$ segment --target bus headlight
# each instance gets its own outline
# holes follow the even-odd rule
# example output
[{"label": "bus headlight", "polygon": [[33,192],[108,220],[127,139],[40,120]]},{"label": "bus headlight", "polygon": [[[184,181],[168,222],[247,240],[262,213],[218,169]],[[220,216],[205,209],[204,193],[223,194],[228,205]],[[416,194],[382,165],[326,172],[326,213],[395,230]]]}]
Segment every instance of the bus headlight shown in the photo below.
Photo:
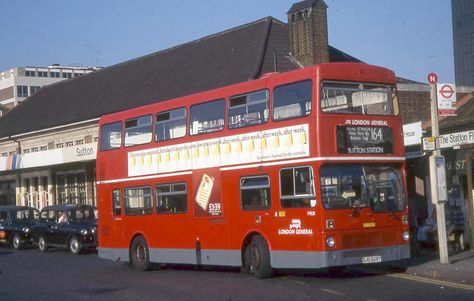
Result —
[{"label": "bus headlight", "polygon": [[23,227],[22,230],[24,233],[28,233],[30,230],[31,229],[27,227]]},{"label": "bus headlight", "polygon": [[408,241],[410,237],[409,233],[408,231],[404,231],[402,234],[402,238],[404,241]]},{"label": "bus headlight", "polygon": [[82,235],[85,236],[89,233],[88,232],[87,229],[82,229],[81,232]]},{"label": "bus headlight", "polygon": [[333,237],[330,236],[326,238],[326,244],[329,248],[333,248],[335,245],[335,241]]}]

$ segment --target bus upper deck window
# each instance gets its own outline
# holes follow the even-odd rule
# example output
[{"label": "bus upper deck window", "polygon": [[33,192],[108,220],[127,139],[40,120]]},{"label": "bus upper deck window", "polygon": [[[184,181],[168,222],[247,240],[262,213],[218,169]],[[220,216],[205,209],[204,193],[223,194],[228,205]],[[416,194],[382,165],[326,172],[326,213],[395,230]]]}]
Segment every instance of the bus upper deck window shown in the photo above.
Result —
[{"label": "bus upper deck window", "polygon": [[129,146],[147,143],[151,142],[152,138],[152,116],[150,115],[140,117],[126,120],[125,125],[124,138],[124,145]]},{"label": "bus upper deck window", "polygon": [[120,148],[121,144],[122,136],[122,123],[120,122],[114,122],[116,123],[112,123],[104,125],[103,125],[101,129],[100,150],[103,151],[113,149]]},{"label": "bus upper deck window", "polygon": [[343,114],[374,115],[398,115],[398,102],[394,87],[385,85],[341,82],[328,82],[321,83],[321,108],[324,113]]},{"label": "bus upper deck window", "polygon": [[222,130],[224,127],[225,103],[224,99],[217,100],[195,105],[192,106],[190,110],[190,135],[194,135],[208,133]]},{"label": "bus upper deck window", "polygon": [[259,124],[266,123],[268,119],[268,103],[269,99],[267,90],[264,90],[231,97],[229,100],[229,114],[228,127],[231,129],[244,127]]},{"label": "bus upper deck window", "polygon": [[157,113],[156,117],[155,132],[155,141],[161,141],[183,137],[185,136],[186,132],[186,108],[180,108],[174,110]]},{"label": "bus upper deck window", "polygon": [[309,79],[305,81],[299,82],[277,87],[274,89],[273,96],[273,120],[281,120],[310,115],[311,111],[312,87],[312,83]]}]

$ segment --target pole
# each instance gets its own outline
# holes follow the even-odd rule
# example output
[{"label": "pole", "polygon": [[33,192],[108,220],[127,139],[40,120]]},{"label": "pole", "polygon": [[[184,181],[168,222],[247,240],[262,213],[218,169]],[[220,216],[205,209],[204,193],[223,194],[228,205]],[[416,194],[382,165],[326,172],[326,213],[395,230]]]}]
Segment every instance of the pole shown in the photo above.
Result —
[{"label": "pole", "polygon": [[473,172],[472,167],[473,155],[473,153],[466,154],[466,165],[468,189],[468,193],[469,223],[469,239],[471,251],[474,251],[474,199],[473,176]]},{"label": "pole", "polygon": [[432,137],[435,137],[436,141],[435,146],[436,144],[435,150],[429,159],[431,191],[432,202],[436,207],[436,213],[437,221],[440,262],[442,264],[449,264],[447,242],[444,202],[439,202],[437,173],[436,166],[436,158],[441,156],[441,153],[439,149],[439,144],[437,143],[439,135],[438,117],[437,108],[437,93],[435,84],[430,84],[431,108]]}]

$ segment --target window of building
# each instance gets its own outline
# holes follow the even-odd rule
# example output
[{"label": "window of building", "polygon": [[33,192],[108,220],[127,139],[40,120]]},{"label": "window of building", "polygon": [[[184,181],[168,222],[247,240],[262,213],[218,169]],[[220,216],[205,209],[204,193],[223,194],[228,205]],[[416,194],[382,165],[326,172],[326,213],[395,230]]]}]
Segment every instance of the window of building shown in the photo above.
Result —
[{"label": "window of building", "polygon": [[294,168],[286,168],[280,170],[280,195],[282,207],[287,208],[309,207],[313,207],[316,205],[314,201],[315,197],[314,188],[314,181],[312,169],[311,167],[296,167]]},{"label": "window of building", "polygon": [[56,146],[56,148],[61,149],[59,148],[64,148],[64,143],[57,143]]},{"label": "window of building", "polygon": [[75,145],[83,145],[84,144],[84,140],[76,140],[75,143]]},{"label": "window of building", "polygon": [[103,151],[113,149],[120,148],[121,144],[122,134],[122,123],[120,122],[114,122],[116,123],[107,124],[102,126],[100,134],[100,150]]},{"label": "window of building", "polygon": [[36,93],[41,87],[39,86],[30,86],[30,94],[32,95]]},{"label": "window of building", "polygon": [[56,185],[58,201],[59,204],[87,204],[86,191],[86,177],[85,172],[71,172],[73,173],[58,174],[56,178]]},{"label": "window of building", "polygon": [[98,136],[94,136],[93,139],[94,142],[98,142]]},{"label": "window of building", "polygon": [[267,122],[269,109],[268,108],[268,90],[264,90],[260,91],[232,97],[229,100],[229,113],[228,128],[239,128]]},{"label": "window of building", "polygon": [[146,215],[152,213],[152,191],[151,187],[136,187],[134,188],[126,188],[125,191],[124,202],[125,200],[125,215]]},{"label": "window of building", "polygon": [[72,141],[67,141],[65,144],[66,147],[70,147],[74,146],[74,142]]},{"label": "window of building", "polygon": [[172,184],[160,185],[156,186],[156,193],[157,207],[156,209],[157,213],[183,213],[187,211],[187,188],[185,183],[178,183]]},{"label": "window of building", "polygon": [[25,154],[30,153],[30,149],[23,149],[23,153]]},{"label": "window of building", "polygon": [[152,115],[144,116],[132,119],[125,120],[124,143],[125,146],[131,146],[141,144],[148,143],[152,141]]},{"label": "window of building", "polygon": [[48,147],[46,146],[41,146],[40,149],[40,151],[47,151],[48,149]]},{"label": "window of building", "polygon": [[55,71],[51,71],[50,73],[50,77],[53,78],[60,78],[60,72]]},{"label": "window of building", "polygon": [[48,72],[46,71],[38,71],[38,77],[48,77]]},{"label": "window of building", "polygon": [[36,72],[33,70],[25,70],[25,76],[28,77],[34,77],[36,76]]},{"label": "window of building", "polygon": [[213,132],[224,129],[225,102],[224,98],[218,100],[212,101],[205,103],[192,106],[190,110],[190,135],[194,135]]},{"label": "window of building", "polygon": [[183,137],[185,136],[186,132],[186,108],[180,108],[174,110],[163,112],[157,113],[156,117],[155,134],[155,141],[161,141]]},{"label": "window of building", "polygon": [[3,154],[2,152],[2,157],[7,157],[8,156],[8,152],[4,152]]},{"label": "window of building", "polygon": [[19,85],[18,87],[17,85],[17,97],[28,97],[28,86]]},{"label": "window of building", "polygon": [[16,181],[14,180],[9,180],[5,181],[0,181],[0,206],[5,205],[15,205],[16,199]]},{"label": "window of building", "polygon": [[37,147],[33,147],[32,149],[31,147],[31,152],[38,152],[39,150],[39,148]]},{"label": "window of building", "polygon": [[240,181],[241,205],[244,210],[261,210],[270,208],[270,180],[268,176],[251,176],[249,177],[242,177]]},{"label": "window of building", "polygon": [[76,73],[75,71],[74,76],[74,77],[78,77],[84,75],[81,73]]},{"label": "window of building", "polygon": [[72,73],[70,72],[63,72],[62,75],[63,78],[70,78],[68,79],[72,78]]},{"label": "window of building", "polygon": [[119,189],[117,189],[112,191],[112,195],[113,213],[115,215],[121,215],[121,193]]},{"label": "window of building", "polygon": [[311,111],[312,97],[312,82],[308,80],[286,85],[275,88],[273,95],[273,120],[281,120],[310,115]]}]

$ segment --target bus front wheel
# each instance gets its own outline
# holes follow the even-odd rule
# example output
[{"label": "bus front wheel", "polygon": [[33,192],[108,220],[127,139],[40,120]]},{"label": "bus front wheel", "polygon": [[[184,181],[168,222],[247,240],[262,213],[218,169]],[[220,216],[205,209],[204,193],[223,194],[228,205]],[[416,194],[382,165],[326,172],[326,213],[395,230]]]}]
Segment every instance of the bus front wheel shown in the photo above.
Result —
[{"label": "bus front wheel", "polygon": [[248,250],[245,255],[246,255],[250,258],[245,259],[246,264],[248,261],[248,268],[249,272],[254,274],[256,277],[261,279],[270,277],[272,273],[272,270],[270,262],[270,255],[268,246],[265,240],[262,236],[254,236],[251,241],[248,247]]},{"label": "bus front wheel", "polygon": [[133,268],[138,271],[145,271],[150,269],[149,249],[146,240],[141,236],[137,236],[133,241],[131,245],[130,254],[130,261]]}]

